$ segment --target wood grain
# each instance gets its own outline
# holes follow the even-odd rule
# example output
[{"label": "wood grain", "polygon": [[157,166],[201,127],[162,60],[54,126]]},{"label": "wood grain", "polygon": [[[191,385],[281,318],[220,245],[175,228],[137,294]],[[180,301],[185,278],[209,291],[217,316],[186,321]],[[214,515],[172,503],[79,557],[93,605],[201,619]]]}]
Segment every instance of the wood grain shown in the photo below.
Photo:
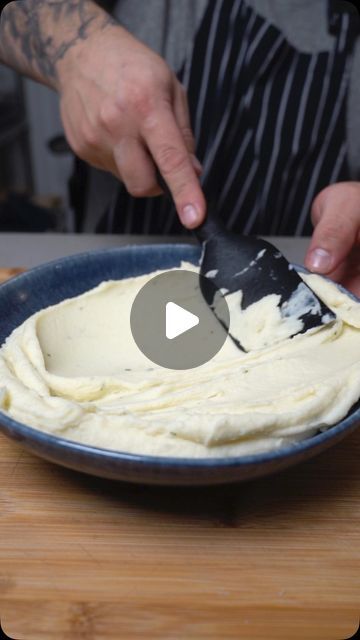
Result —
[{"label": "wood grain", "polygon": [[86,476],[46,462],[28,453],[17,444],[0,435],[0,615],[3,628],[10,637],[20,640],[117,640],[137,638],[171,639],[312,640],[342,640],[354,634],[358,626],[360,610],[360,430],[336,446],[314,459],[285,472],[246,484],[214,488],[191,489],[161,488],[121,484]]},{"label": "wood grain", "polygon": [[4,282],[10,278],[21,273],[25,271],[25,268],[15,267],[13,268],[0,268],[0,283]]}]

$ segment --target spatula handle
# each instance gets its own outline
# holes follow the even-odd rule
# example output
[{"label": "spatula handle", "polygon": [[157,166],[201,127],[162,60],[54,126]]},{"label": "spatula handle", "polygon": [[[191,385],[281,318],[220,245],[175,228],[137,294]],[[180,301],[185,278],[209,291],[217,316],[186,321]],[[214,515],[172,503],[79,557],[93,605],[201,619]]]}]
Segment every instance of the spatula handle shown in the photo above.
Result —
[{"label": "spatula handle", "polygon": [[199,242],[203,243],[208,241],[216,235],[218,235],[224,232],[225,228],[215,212],[215,207],[213,201],[207,201],[207,212],[206,217],[202,224],[198,228],[192,229]]}]

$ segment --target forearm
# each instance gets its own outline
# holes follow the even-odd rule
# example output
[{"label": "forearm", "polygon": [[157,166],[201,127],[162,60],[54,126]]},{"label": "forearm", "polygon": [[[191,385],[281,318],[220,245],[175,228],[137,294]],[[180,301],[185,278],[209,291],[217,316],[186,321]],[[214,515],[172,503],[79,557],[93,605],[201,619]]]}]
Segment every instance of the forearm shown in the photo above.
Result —
[{"label": "forearm", "polygon": [[1,13],[0,28],[0,61],[25,75],[54,88],[58,86],[58,66],[69,51],[81,41],[85,40],[96,30],[102,30],[114,22],[111,16],[90,0],[20,0],[8,3]]}]

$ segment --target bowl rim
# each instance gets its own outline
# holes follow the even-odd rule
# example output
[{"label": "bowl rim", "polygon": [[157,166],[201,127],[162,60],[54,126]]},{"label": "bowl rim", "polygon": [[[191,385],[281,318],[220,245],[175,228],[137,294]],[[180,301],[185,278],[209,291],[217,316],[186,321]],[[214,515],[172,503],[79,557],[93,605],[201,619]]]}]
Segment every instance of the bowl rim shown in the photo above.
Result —
[{"label": "bowl rim", "polygon": [[[55,446],[59,449],[68,450],[72,453],[89,454],[93,457],[105,458],[116,462],[125,461],[143,465],[177,468],[210,468],[215,466],[224,468],[238,466],[244,467],[265,464],[294,456],[316,448],[316,446],[330,442],[338,436],[349,430],[349,432],[357,429],[360,425],[360,406],[355,412],[350,414],[340,422],[315,435],[289,445],[261,453],[238,456],[216,457],[207,458],[195,457],[159,456],[126,452],[97,447],[49,433],[19,422],[8,416],[0,410],[0,431],[4,425],[23,439],[30,440],[41,445]],[[15,440],[21,440],[17,436]]]},{"label": "bowl rim", "polygon": [[[55,447],[72,453],[85,454],[117,462],[127,462],[139,465],[178,468],[210,468],[215,466],[220,468],[256,466],[296,456],[323,444],[329,443],[345,432],[356,430],[360,424],[360,405],[354,412],[350,411],[348,415],[339,422],[329,426],[325,430],[283,447],[253,454],[233,456],[204,458],[200,457],[162,456],[127,452],[90,445],[47,432],[18,421],[0,410],[0,431],[5,431],[9,437],[16,434],[15,440],[29,440],[37,444]],[[11,278],[0,285],[0,296],[2,290],[12,287],[21,281],[54,267],[89,258],[93,259],[105,255],[109,256],[124,252],[124,250],[136,250],[151,251],[162,249],[193,250],[201,256],[201,247],[188,243],[151,243],[147,244],[130,244],[112,248],[91,250],[62,257],[33,267]],[[337,287],[356,301],[360,302],[359,298],[341,285],[336,283]],[[304,273],[311,273],[302,265],[292,264],[296,269]],[[325,276],[326,280],[332,281]]]}]

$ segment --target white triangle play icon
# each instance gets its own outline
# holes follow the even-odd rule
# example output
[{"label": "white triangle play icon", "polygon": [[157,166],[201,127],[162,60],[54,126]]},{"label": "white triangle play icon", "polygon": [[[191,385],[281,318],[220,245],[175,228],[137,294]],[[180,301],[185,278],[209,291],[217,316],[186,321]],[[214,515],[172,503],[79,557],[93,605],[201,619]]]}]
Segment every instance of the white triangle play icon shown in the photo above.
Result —
[{"label": "white triangle play icon", "polygon": [[171,340],[199,324],[199,317],[173,302],[166,303],[166,338]]}]

